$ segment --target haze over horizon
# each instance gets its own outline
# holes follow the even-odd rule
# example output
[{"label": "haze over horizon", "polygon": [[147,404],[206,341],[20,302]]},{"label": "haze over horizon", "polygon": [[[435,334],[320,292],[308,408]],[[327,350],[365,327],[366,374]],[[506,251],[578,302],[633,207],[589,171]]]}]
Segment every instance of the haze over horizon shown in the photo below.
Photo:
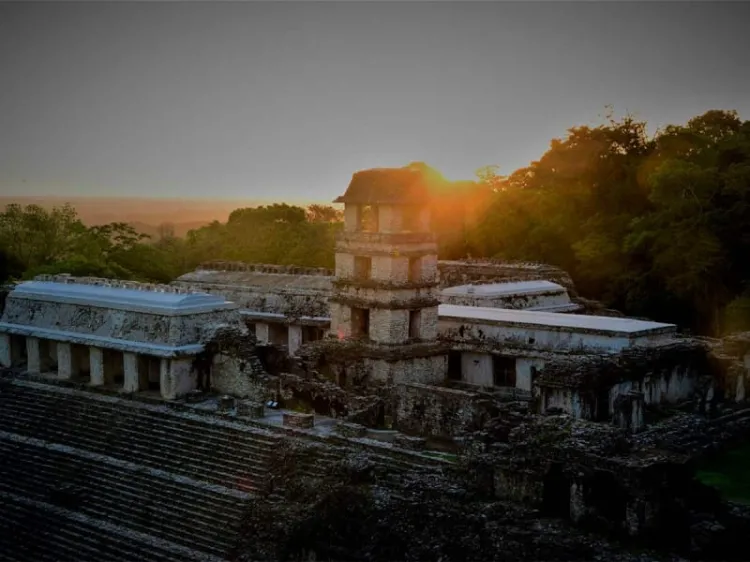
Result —
[{"label": "haze over horizon", "polygon": [[366,167],[401,166],[418,159],[436,167],[451,179],[471,179],[476,168],[497,163],[506,174],[542,156],[552,138],[562,137],[570,126],[598,123],[607,104],[619,115],[630,111],[654,127],[683,122],[710,109],[736,109],[745,120],[750,116],[750,81],[745,60],[750,42],[743,28],[750,15],[748,3],[666,3],[308,2],[188,2],[76,3],[0,3],[0,194],[8,196],[211,198],[235,200],[328,201],[343,192],[353,172]]}]

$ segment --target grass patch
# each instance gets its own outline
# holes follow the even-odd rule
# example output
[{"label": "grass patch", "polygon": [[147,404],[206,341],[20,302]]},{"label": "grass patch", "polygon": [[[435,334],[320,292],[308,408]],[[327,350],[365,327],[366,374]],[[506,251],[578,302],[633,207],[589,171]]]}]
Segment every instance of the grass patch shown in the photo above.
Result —
[{"label": "grass patch", "polygon": [[700,481],[719,490],[725,499],[745,504],[750,506],[750,443],[727,452],[709,461],[699,468],[696,474]]}]

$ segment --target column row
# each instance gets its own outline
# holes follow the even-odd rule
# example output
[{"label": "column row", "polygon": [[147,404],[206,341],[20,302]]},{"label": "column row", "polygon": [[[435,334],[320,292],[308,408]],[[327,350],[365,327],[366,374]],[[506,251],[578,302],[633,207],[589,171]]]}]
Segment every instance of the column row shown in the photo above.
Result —
[{"label": "column row", "polygon": [[303,325],[287,325],[279,323],[267,323],[259,322],[255,324],[255,335],[258,342],[262,344],[271,344],[279,346],[287,346],[288,355],[295,355],[300,347],[308,339],[318,339],[316,338],[304,337]]},{"label": "column row", "polygon": [[122,391],[129,393],[147,390],[159,390],[164,399],[173,399],[194,389],[197,384],[191,358],[160,358],[146,355],[41,339],[33,337],[24,338],[0,333],[0,367],[24,367],[27,372],[34,374],[56,372],[58,379],[87,381],[90,386],[121,385]]}]

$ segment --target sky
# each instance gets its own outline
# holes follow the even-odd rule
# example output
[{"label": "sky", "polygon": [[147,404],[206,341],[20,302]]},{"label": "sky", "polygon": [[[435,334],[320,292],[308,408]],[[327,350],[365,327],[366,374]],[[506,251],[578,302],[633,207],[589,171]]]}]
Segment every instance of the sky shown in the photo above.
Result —
[{"label": "sky", "polygon": [[750,120],[749,3],[627,2],[448,2],[34,2],[0,2],[0,195],[114,196],[329,201],[344,191],[355,170],[425,161],[452,179],[472,179],[477,168],[495,164],[505,175],[541,157],[551,141],[576,124],[598,125],[609,104],[618,116],[629,112],[655,126],[683,122],[710,109],[735,109]]}]

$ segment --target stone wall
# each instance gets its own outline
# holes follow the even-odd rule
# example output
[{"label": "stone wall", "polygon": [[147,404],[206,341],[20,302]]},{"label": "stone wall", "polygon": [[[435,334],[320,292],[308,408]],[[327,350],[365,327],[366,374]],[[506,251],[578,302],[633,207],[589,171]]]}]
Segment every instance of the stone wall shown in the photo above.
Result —
[{"label": "stone wall", "polygon": [[396,360],[379,359],[371,358],[365,359],[365,363],[369,369],[373,381],[385,384],[404,384],[409,383],[432,384],[441,384],[447,376],[447,355],[432,355],[431,356],[407,358]]},{"label": "stone wall", "polygon": [[438,261],[438,269],[441,288],[474,283],[498,283],[520,281],[545,280],[560,284],[567,289],[568,293],[572,298],[577,296],[573,281],[567,272],[553,266],[543,264],[499,261],[495,260],[457,260],[455,261]]},{"label": "stone wall", "polygon": [[479,394],[467,391],[428,385],[408,383],[396,386],[395,393],[397,402],[396,411],[396,425],[399,430],[408,434],[430,437],[447,438],[480,428],[489,417],[490,402],[481,398]]},{"label": "stone wall", "polygon": [[441,296],[441,303],[465,306],[476,306],[509,309],[526,309],[538,307],[568,307],[573,308],[573,304],[564,288],[557,291],[553,290],[531,294],[514,294],[495,296],[489,296],[480,294],[446,295]]},{"label": "stone wall", "polygon": [[721,340],[713,340],[707,343],[711,350],[710,355],[716,377],[724,396],[728,400],[741,403],[747,401],[750,384],[750,332],[731,334]]},{"label": "stone wall", "polygon": [[[331,295],[334,278],[351,279],[354,274],[354,254],[338,251],[336,255],[336,270],[318,269],[233,262],[210,262],[202,264],[193,272],[183,275],[172,284],[187,290],[199,290],[219,295],[248,309],[294,316],[328,316],[328,302]],[[439,288],[475,283],[479,284],[534,280],[547,280],[563,285],[571,298],[577,298],[573,283],[568,274],[557,268],[540,264],[512,263],[486,260],[440,261],[429,255],[420,257],[423,280],[437,279]],[[374,277],[394,283],[406,283],[408,279],[408,258],[405,253],[402,257],[386,256],[373,256],[372,271]],[[360,250],[367,251],[366,245]]]},{"label": "stone wall", "polygon": [[673,338],[676,328],[667,328],[642,335],[633,335],[622,332],[608,332],[580,327],[575,328],[507,322],[497,323],[467,318],[442,316],[439,320],[438,327],[441,341],[452,342],[457,346],[479,352],[487,352],[500,348],[509,347],[537,352],[588,353],[617,352],[635,345],[661,344]]},{"label": "stone wall", "polygon": [[534,392],[542,412],[551,409],[559,409],[577,418],[586,419],[612,420],[617,410],[616,406],[621,398],[636,393],[642,393],[645,405],[675,404],[696,398],[704,400],[711,387],[703,383],[711,378],[708,351],[700,342],[688,340],[675,340],[672,344],[653,348],[633,348],[612,356],[581,355],[567,358],[561,357],[549,359],[537,377]]}]

